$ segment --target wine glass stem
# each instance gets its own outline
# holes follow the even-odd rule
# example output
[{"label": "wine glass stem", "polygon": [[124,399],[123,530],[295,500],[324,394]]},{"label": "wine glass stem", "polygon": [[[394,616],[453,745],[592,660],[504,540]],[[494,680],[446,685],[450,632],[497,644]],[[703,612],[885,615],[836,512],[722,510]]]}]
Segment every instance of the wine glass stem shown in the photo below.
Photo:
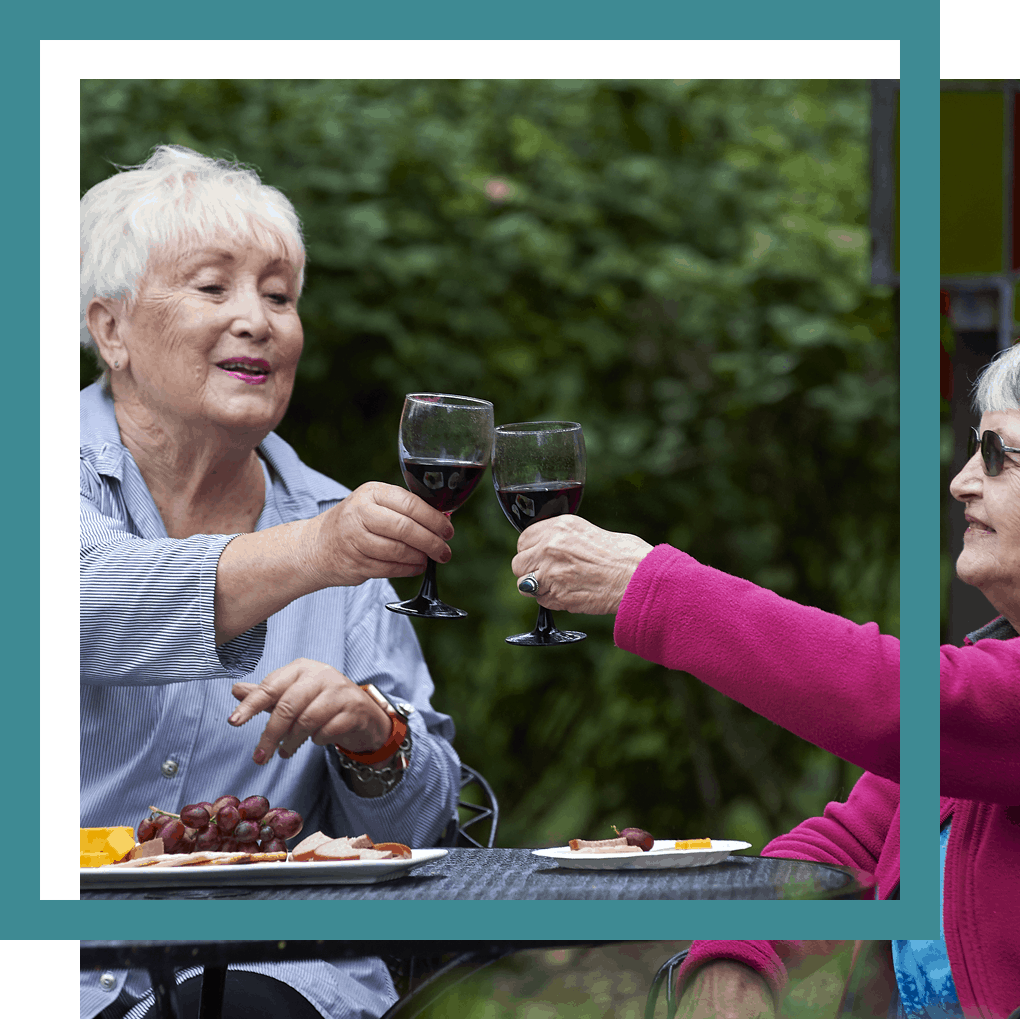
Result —
[{"label": "wine glass stem", "polygon": [[556,628],[553,620],[552,613],[545,607],[539,605],[539,611],[538,618],[535,629],[533,633],[544,635],[549,635],[555,632]]},{"label": "wine glass stem", "polygon": [[435,602],[439,601],[436,577],[436,563],[430,558],[426,558],[427,563],[419,593],[419,598],[424,598]]}]

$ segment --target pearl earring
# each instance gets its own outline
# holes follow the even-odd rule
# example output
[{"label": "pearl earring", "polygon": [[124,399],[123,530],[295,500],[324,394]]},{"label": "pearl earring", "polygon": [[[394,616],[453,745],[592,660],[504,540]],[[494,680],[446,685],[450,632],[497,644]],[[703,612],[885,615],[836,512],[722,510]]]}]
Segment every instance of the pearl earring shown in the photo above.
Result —
[{"label": "pearl earring", "polygon": [[119,365],[120,365],[119,361],[115,361],[114,363],[114,367],[115,369],[119,369]]}]

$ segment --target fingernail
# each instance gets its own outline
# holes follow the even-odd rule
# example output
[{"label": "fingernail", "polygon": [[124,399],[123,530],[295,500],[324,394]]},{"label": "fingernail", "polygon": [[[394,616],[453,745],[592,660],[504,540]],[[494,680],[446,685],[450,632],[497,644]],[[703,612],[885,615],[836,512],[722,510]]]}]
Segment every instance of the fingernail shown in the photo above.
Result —
[{"label": "fingernail", "polygon": [[256,764],[260,765],[264,763],[266,759],[266,753],[262,748],[257,749],[253,756],[253,759]]},{"label": "fingernail", "polygon": [[241,717],[239,712],[235,711],[229,718],[229,723],[237,725],[240,721]]}]

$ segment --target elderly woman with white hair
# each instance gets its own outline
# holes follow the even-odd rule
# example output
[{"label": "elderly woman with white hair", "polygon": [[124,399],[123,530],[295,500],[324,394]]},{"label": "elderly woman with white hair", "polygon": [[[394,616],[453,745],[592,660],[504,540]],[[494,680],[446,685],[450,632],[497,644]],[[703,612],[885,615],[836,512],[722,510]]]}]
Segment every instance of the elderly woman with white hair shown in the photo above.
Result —
[{"label": "elderly woman with white hair", "polygon": [[[371,482],[351,491],[304,465],[274,430],[288,407],[304,337],[297,308],[306,261],[299,221],[289,201],[248,168],[163,145],[141,166],[127,169],[92,188],[81,201],[82,339],[103,361],[103,379],[81,392],[81,826],[135,825],[153,804],[169,811],[224,795],[264,795],[272,804],[301,812],[307,830],[433,846],[453,816],[460,780],[451,719],[431,709],[432,683],[409,621],[382,608],[396,596],[385,578],[420,573],[427,557],[446,563],[453,529],[447,518],[401,487]],[[247,995],[241,1016],[379,1016],[396,996],[381,960],[270,965],[228,975],[228,994]],[[112,984],[84,974],[81,1015],[143,1016],[153,1000],[144,973],[124,972]],[[261,711],[270,715],[261,737],[242,726]],[[384,697],[377,701],[360,686],[371,683]],[[178,976],[185,999],[190,972]]]},{"label": "elderly woman with white hair", "polygon": [[[565,516],[529,527],[521,535],[511,569],[548,609],[616,614],[615,637],[618,646],[698,679],[807,739],[867,769],[845,803],[835,803],[764,847],[763,854],[856,866],[876,875],[879,898],[899,895],[898,642],[869,624],[863,626],[794,602],[704,565],[670,546],[652,547],[635,536],[603,531],[577,517]],[[882,976],[857,987],[844,1015],[875,1017],[1005,1017],[1020,1007],[1020,666],[1020,345],[994,360],[979,380],[974,401],[981,425],[972,432],[969,460],[950,485],[953,496],[964,504],[968,527],[956,570],[963,581],[979,587],[1000,615],[967,638],[964,648],[941,648],[941,938],[877,944],[854,970]],[[803,972],[821,964],[838,943],[734,940],[695,942],[678,975],[681,1017],[774,1017],[790,969]]]}]

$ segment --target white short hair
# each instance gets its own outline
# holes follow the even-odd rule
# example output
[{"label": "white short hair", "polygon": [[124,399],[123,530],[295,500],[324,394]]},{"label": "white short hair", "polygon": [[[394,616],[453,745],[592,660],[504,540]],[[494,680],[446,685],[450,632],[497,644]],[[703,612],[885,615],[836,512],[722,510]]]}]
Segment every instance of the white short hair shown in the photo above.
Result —
[{"label": "white short hair", "polygon": [[973,408],[980,415],[993,412],[1020,410],[1020,343],[1015,343],[1012,347],[1000,352],[982,371],[975,382]]},{"label": "white short hair", "polygon": [[[279,190],[263,184],[255,170],[233,161],[209,158],[182,146],[160,145],[140,166],[116,168],[122,171],[91,188],[81,200],[81,345],[94,350],[102,365],[102,358],[86,324],[86,308],[94,297],[133,302],[154,250],[171,250],[185,243],[204,243],[217,236],[253,242],[277,252],[293,266],[298,295],[303,285],[305,257],[300,221],[291,203]],[[109,371],[104,364],[103,383],[108,386]]]}]

